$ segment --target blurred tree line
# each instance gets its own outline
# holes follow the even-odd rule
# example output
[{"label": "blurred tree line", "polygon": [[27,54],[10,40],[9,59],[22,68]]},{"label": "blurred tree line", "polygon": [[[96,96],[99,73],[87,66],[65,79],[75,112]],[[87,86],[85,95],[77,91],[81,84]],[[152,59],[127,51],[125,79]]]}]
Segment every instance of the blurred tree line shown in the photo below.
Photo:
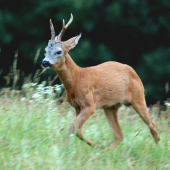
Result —
[{"label": "blurred tree line", "polygon": [[[170,1],[168,0],[105,0],[47,0],[18,0],[12,1],[0,0],[0,46],[1,50],[0,55],[0,66],[1,76],[0,87],[5,86],[5,80],[2,78],[9,72],[9,68],[13,63],[15,51],[18,50],[18,67],[25,76],[39,68],[44,55],[44,50],[51,35],[49,23],[49,19],[52,19],[55,29],[57,35],[62,28],[62,18],[67,22],[70,17],[70,13],[73,13],[74,18],[73,22],[65,34],[62,40],[66,40],[82,32],[82,37],[77,47],[70,52],[73,59],[78,65],[84,67],[96,65],[106,61],[116,61],[130,65],[136,70],[143,82],[145,87],[145,94],[148,103],[154,103],[159,100],[160,102],[167,99],[169,92],[165,90],[165,83],[168,90],[168,82],[170,82]],[[40,55],[35,69],[33,71],[33,63],[36,52],[41,47]],[[55,71],[46,71],[41,78],[44,79],[50,74],[55,75]]]}]

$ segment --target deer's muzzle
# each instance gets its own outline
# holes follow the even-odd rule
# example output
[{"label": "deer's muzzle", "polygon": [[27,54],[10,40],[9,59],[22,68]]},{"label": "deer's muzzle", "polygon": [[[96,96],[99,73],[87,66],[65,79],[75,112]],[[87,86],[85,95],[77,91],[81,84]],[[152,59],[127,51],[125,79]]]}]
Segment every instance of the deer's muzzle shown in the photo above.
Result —
[{"label": "deer's muzzle", "polygon": [[51,67],[52,65],[49,61],[43,60],[41,65],[43,65],[41,66],[46,68],[47,67]]}]

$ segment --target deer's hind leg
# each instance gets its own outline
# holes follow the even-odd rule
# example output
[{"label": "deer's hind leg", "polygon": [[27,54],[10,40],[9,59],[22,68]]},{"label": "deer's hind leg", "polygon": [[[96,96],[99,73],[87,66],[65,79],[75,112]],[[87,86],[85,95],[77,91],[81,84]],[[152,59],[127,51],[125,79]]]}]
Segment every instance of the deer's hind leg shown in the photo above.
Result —
[{"label": "deer's hind leg", "polygon": [[138,99],[135,100],[131,102],[131,103],[133,107],[143,120],[147,125],[149,128],[151,133],[154,138],[156,143],[158,144],[160,140],[160,139],[155,128],[155,126],[150,117],[146,104],[145,100],[143,96],[139,97],[141,96],[138,96]]},{"label": "deer's hind leg", "polygon": [[121,131],[121,129],[118,122],[118,110],[120,106],[121,105],[117,105],[112,107],[106,108],[104,109],[106,117],[114,133],[114,138],[113,142],[110,147],[109,147],[104,150],[114,150],[123,139],[123,135]]}]

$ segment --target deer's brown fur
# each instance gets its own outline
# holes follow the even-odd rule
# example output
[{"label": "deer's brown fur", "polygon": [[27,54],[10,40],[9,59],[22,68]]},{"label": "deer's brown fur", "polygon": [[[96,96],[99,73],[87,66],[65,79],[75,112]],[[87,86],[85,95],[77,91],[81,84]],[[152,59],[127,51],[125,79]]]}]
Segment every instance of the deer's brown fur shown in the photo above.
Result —
[{"label": "deer's brown fur", "polygon": [[149,115],[148,110],[146,106],[144,95],[144,90],[143,85],[140,79],[134,70],[130,66],[116,62],[107,62],[93,67],[81,68],[77,66],[68,54],[65,55],[65,62],[59,66],[55,68],[55,64],[52,68],[57,72],[60,79],[64,85],[67,93],[67,100],[76,110],[77,116],[75,120],[71,125],[69,135],[73,133],[76,127],[77,129],[77,136],[79,137],[92,146],[95,143],[85,138],[82,133],[82,127],[84,123],[95,111],[97,109],[103,108],[106,114],[108,121],[113,129],[115,134],[116,144],[114,142],[114,147],[121,141],[123,140],[123,136],[120,128],[118,122],[117,115],[117,111],[121,104],[125,104],[126,105],[131,104],[140,115],[144,122],[148,125],[155,140],[157,143],[159,140],[159,138],[152,122]]},{"label": "deer's brown fur", "polygon": [[71,124],[67,140],[68,141],[71,134],[76,133],[76,135],[90,145],[95,145],[95,143],[85,137],[82,133],[82,129],[83,125],[87,120],[95,111],[97,109],[104,109],[106,117],[110,125],[114,132],[114,140],[110,148],[113,149],[123,140],[123,136],[118,122],[118,110],[122,104],[128,105],[132,105],[135,110],[141,117],[148,126],[157,144],[160,139],[156,131],[155,126],[152,121],[149,115],[145,100],[144,91],[143,85],[138,75],[130,66],[116,62],[111,61],[92,67],[82,68],[76,65],[68,53],[70,49],[74,47],[77,44],[76,37],[75,37],[65,42],[55,42],[57,43],[61,43],[61,47],[63,51],[63,55],[52,65],[51,69],[55,70],[65,87],[67,95],[67,101],[75,108],[76,112],[76,117],[73,123]]}]

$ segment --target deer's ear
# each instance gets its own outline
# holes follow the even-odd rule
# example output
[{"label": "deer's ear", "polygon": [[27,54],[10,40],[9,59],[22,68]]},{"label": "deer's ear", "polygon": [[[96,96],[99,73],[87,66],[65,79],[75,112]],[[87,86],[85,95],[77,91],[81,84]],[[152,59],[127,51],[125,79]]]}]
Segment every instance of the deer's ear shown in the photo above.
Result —
[{"label": "deer's ear", "polygon": [[68,40],[64,42],[65,44],[69,49],[69,50],[73,48],[77,45],[80,38],[81,38],[81,34],[79,34],[79,35]]}]

